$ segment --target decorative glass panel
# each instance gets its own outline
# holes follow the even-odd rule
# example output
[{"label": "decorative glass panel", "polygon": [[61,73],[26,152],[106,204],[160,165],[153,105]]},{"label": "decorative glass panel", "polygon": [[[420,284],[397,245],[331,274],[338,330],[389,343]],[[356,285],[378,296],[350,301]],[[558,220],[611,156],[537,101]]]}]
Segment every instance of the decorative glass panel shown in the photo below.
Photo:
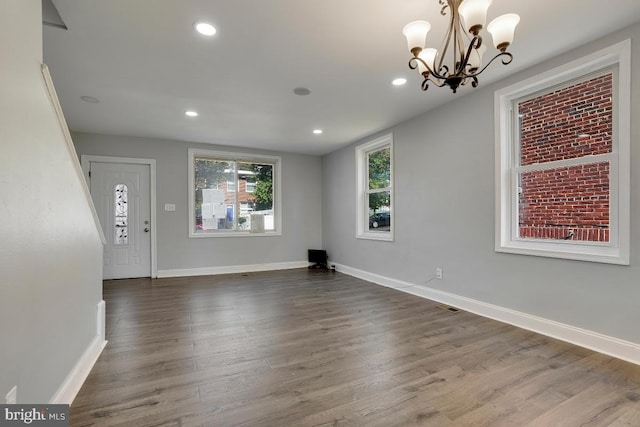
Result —
[{"label": "decorative glass panel", "polygon": [[128,187],[124,184],[118,184],[115,188],[115,225],[114,229],[115,233],[114,245],[128,245],[128,203],[127,199],[128,195]]}]

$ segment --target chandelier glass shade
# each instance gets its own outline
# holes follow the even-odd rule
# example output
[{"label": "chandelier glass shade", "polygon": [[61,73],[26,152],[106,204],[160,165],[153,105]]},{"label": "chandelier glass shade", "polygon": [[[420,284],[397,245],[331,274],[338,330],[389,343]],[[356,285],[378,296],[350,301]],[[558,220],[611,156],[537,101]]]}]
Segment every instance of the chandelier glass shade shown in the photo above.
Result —
[{"label": "chandelier glass shade", "polygon": [[496,59],[500,57],[503,64],[509,64],[514,57],[506,50],[513,41],[515,28],[521,18],[515,14],[502,15],[490,22],[486,29],[492,35],[494,46],[499,52],[483,66],[483,56],[487,49],[482,37],[481,30],[485,28],[487,12],[492,0],[438,0],[441,6],[441,15],[446,16],[449,9],[449,25],[440,50],[425,47],[427,34],[431,28],[430,23],[422,20],[409,23],[404,27],[403,32],[407,39],[409,50],[413,56],[409,61],[409,68],[418,70],[423,77],[422,90],[427,91],[430,82],[439,87],[449,86],[455,94],[459,86],[469,83],[475,88],[478,84],[477,76],[481,73]]}]

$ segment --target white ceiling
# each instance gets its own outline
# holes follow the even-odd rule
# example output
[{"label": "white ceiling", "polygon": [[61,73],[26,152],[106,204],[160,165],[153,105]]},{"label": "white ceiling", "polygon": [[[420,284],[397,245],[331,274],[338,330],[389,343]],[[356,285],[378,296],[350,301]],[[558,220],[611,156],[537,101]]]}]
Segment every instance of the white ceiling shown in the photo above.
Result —
[{"label": "white ceiling", "polygon": [[[462,87],[455,96],[449,89],[433,87],[422,93],[417,72],[408,69],[409,54],[401,28],[411,20],[427,19],[432,25],[427,44],[439,48],[447,20],[439,15],[438,0],[53,0],[68,30],[44,26],[44,61],[50,68],[70,129],[87,132],[172,139],[323,155],[368,135],[418,115],[437,106],[474,91],[473,87]],[[515,57],[512,64],[505,66],[495,62],[480,78],[481,86],[640,20],[640,0],[494,0],[487,20],[511,11],[522,16],[511,51]],[[206,38],[193,31],[193,23],[202,20],[211,22],[219,32],[212,38]],[[391,79],[403,76],[410,81],[403,87],[391,86]],[[299,97],[292,92],[295,87],[308,87],[313,93]],[[199,111],[198,118],[184,117],[187,108]],[[100,99],[96,105],[82,101],[82,95]],[[325,130],[321,136],[311,134],[316,127]],[[488,53],[495,52],[487,35]]]}]

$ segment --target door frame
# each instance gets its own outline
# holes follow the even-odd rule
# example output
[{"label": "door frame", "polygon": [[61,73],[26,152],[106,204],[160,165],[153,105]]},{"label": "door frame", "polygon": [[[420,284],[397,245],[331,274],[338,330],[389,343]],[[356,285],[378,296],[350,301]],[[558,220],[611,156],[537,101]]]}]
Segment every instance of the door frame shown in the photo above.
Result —
[{"label": "door frame", "polygon": [[[110,163],[135,164],[148,165],[150,169],[150,216],[151,228],[150,232],[151,248],[151,278],[157,278],[157,264],[156,221],[156,159],[150,159],[136,158],[87,155],[82,154],[81,157],[81,163],[83,175],[87,184],[90,188],[89,176],[90,162]],[[93,199],[90,200],[93,204]]]}]

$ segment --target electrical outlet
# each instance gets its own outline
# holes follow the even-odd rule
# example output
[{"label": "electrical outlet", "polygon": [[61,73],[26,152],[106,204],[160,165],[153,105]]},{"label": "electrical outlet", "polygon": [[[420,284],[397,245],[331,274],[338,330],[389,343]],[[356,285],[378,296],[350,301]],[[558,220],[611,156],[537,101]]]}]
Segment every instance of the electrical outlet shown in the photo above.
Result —
[{"label": "electrical outlet", "polygon": [[5,399],[5,403],[8,404],[16,404],[17,402],[17,385],[14,385],[12,389],[6,394]]},{"label": "electrical outlet", "polygon": [[441,268],[436,268],[436,278],[441,280],[442,278],[443,280],[443,269]]}]

